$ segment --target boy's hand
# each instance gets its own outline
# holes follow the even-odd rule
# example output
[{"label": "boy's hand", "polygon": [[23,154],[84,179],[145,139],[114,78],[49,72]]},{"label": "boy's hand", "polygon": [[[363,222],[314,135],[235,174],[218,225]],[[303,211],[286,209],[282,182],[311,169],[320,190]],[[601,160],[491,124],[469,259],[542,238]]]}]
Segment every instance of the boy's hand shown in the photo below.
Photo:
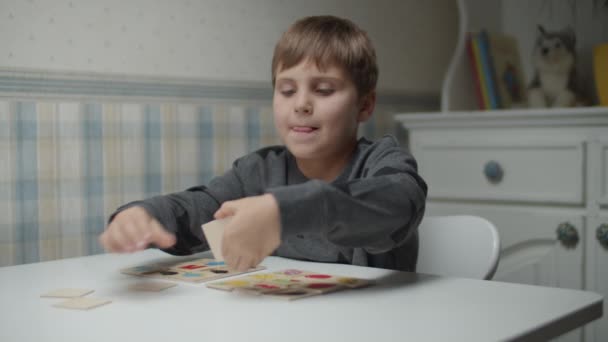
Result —
[{"label": "boy's hand", "polygon": [[149,215],[145,209],[136,206],[127,209],[117,214],[104,232],[100,235],[99,240],[104,249],[110,252],[127,253],[139,251],[144,249],[150,244],[154,244],[160,248],[168,248],[174,245],[176,242],[175,236],[166,231],[159,222]]},{"label": "boy's hand", "polygon": [[218,219],[232,216],[232,220],[225,226],[222,242],[222,254],[227,265],[231,270],[243,271],[256,266],[267,256],[271,254],[281,243],[281,232],[279,210],[278,204],[274,196],[269,194],[259,196],[249,197],[238,200],[224,202],[220,208],[213,216]]}]

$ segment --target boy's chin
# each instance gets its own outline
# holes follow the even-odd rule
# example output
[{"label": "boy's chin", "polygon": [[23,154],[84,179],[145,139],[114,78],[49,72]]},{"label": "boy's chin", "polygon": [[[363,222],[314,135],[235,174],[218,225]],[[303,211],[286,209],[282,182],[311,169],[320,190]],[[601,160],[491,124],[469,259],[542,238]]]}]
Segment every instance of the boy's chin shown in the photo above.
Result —
[{"label": "boy's chin", "polygon": [[308,160],[317,159],[320,157],[320,153],[311,149],[308,148],[294,147],[287,146],[288,149],[293,156],[297,159],[304,160]]},{"label": "boy's chin", "polygon": [[289,144],[289,142],[286,146],[289,151],[295,158],[303,160],[319,159],[322,155],[322,151],[315,147],[310,145],[302,144]]}]

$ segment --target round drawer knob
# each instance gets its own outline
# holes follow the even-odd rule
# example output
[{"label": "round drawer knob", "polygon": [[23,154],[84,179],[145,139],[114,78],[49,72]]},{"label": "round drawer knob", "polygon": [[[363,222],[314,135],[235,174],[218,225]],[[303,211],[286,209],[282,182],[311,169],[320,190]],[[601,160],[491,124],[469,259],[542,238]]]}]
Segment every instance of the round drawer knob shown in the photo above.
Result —
[{"label": "round drawer knob", "polygon": [[557,235],[557,238],[565,248],[574,248],[577,244],[579,240],[579,236],[577,230],[573,225],[568,222],[564,222],[559,225],[556,231]]},{"label": "round drawer knob", "polygon": [[504,172],[501,165],[496,161],[488,161],[484,166],[484,174],[489,182],[494,183],[494,184],[498,183],[502,180],[504,173]]},{"label": "round drawer knob", "polygon": [[597,227],[596,233],[596,237],[599,242],[603,247],[608,249],[608,224],[604,223]]}]

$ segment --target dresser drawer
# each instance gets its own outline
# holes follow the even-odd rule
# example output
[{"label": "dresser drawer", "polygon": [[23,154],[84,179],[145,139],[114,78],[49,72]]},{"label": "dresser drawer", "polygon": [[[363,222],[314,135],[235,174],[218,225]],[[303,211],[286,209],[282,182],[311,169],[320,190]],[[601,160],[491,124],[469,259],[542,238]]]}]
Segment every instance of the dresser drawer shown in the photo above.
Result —
[{"label": "dresser drawer", "polygon": [[429,185],[429,198],[436,199],[503,200],[510,201],[539,202],[549,202],[571,204],[584,204],[584,166],[585,150],[583,142],[522,144],[490,143],[485,144],[481,143],[453,144],[423,144],[416,147],[415,155],[419,163],[419,171]]}]

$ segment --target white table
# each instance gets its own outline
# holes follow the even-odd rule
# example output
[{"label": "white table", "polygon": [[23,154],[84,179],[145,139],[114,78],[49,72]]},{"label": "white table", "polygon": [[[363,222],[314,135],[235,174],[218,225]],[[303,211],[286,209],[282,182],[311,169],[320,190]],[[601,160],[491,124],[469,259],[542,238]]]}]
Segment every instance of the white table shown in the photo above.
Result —
[{"label": "white table", "polygon": [[[206,288],[204,284],[184,284],[156,293],[130,292],[126,286],[141,279],[118,273],[121,268],[160,259],[176,258],[155,250],[149,250],[130,255],[100,255],[0,268],[0,341],[194,341],[388,341],[399,340],[422,341],[487,341],[513,339],[544,339],[555,336],[602,316],[602,297],[595,293],[572,290],[477,280],[440,277],[353,266],[302,262],[276,257],[268,257],[263,264],[270,270],[295,268],[377,280],[377,284],[368,288],[338,292],[292,301],[220,291]],[[113,303],[88,311],[67,310],[51,306],[62,299],[40,298],[40,294],[62,287],[90,288],[96,291],[89,296],[112,299]]]}]

